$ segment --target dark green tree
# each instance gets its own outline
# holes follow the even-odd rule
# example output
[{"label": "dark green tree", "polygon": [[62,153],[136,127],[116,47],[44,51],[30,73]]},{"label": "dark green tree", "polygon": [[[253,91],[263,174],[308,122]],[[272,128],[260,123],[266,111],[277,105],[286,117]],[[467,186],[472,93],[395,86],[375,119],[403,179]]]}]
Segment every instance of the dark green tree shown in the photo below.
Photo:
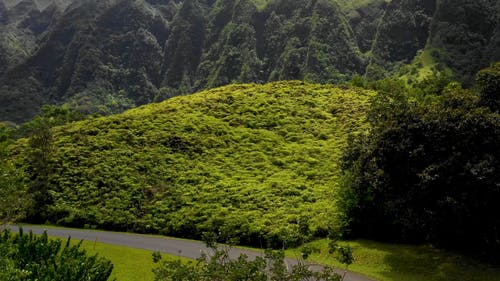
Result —
[{"label": "dark green tree", "polygon": [[24,217],[26,210],[30,208],[31,203],[30,196],[26,194],[26,185],[23,180],[23,176],[21,171],[15,167],[8,157],[10,146],[14,141],[17,134],[17,128],[6,124],[0,124],[0,224],[16,221]]},{"label": "dark green tree", "polygon": [[53,170],[50,162],[54,147],[53,146],[53,138],[50,121],[49,119],[42,117],[36,117],[29,125],[30,132],[28,154],[28,166],[26,170],[29,180],[29,186],[28,193],[32,194],[34,202],[33,209],[28,212],[28,220],[34,222],[42,222],[46,217],[47,207],[51,200],[49,192],[49,183]]},{"label": "dark green tree", "polygon": [[499,112],[500,108],[500,63],[495,63],[490,67],[482,70],[477,74],[476,85],[479,91],[480,95],[480,100],[481,104],[488,107],[493,111]]},{"label": "dark green tree", "polygon": [[479,95],[469,90],[464,90],[457,84],[450,84],[435,101],[419,104],[408,100],[407,94],[396,88],[391,91],[381,91],[373,101],[369,119],[372,126],[370,132],[352,139],[352,144],[345,154],[343,162],[345,187],[343,193],[346,215],[345,219],[350,223],[353,234],[382,239],[416,242],[428,242],[445,247],[494,255],[499,253],[500,220],[498,219],[500,194],[498,187],[500,182],[499,171],[500,116],[479,104]]},{"label": "dark green tree", "polygon": [[20,220],[24,218],[27,210],[31,209],[32,203],[31,196],[27,194],[27,187],[23,179],[22,172],[15,168],[13,164],[0,156],[1,163],[0,161],[0,224],[8,223]]},{"label": "dark green tree", "polygon": [[28,158],[26,172],[29,179],[28,188],[28,193],[33,199],[33,208],[27,211],[27,220],[34,222],[44,222],[47,216],[47,207],[52,201],[49,191],[50,189],[50,180],[53,173],[53,167],[51,161],[51,157],[54,151],[52,127],[77,120],[82,119],[82,115],[75,111],[67,107],[49,106],[44,106],[42,114],[36,117],[31,121],[23,125],[21,129],[29,137]]}]

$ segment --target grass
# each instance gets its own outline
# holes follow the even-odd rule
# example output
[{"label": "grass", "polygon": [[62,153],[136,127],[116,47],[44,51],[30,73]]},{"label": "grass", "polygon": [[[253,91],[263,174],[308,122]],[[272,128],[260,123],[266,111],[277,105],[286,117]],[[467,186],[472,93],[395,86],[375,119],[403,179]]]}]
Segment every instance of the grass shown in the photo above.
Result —
[{"label": "grass", "polygon": [[271,0],[253,0],[253,4],[254,3],[258,10],[262,10],[265,9],[265,8],[270,1]]},{"label": "grass", "polygon": [[[152,271],[156,266],[152,261],[152,257],[153,251],[134,248],[91,241],[84,240],[82,244],[82,248],[92,255],[97,254],[100,256],[107,258],[112,262],[114,267],[109,280],[124,281],[150,281],[154,280],[154,275]],[[179,259],[184,261],[190,260],[189,259],[166,254],[162,254],[162,259],[171,259],[169,260]],[[71,241],[72,244],[76,244],[80,241],[75,239]]]},{"label": "grass", "polygon": [[[118,281],[133,281],[142,280],[147,281],[154,280],[154,275],[152,271],[154,265],[152,261],[152,251],[132,248],[121,246],[89,241],[83,241],[82,248],[91,254],[98,254],[111,260],[114,266],[110,280],[116,279]],[[73,243],[77,243],[77,241],[73,241]]]},{"label": "grass", "polygon": [[442,50],[434,48],[426,48],[417,54],[413,60],[411,64],[405,66],[401,71],[400,79],[401,79],[407,83],[411,81],[421,81],[427,78],[432,76],[434,72],[441,66],[444,69],[438,70],[446,75],[453,76],[453,71],[449,68],[442,64],[440,65],[434,56],[447,56]]},{"label": "grass", "polygon": [[[430,246],[419,246],[399,244],[389,244],[365,240],[354,240],[356,241],[344,242],[339,244],[349,244],[353,249],[355,261],[348,269],[352,270],[381,281],[439,281],[456,280],[479,281],[500,281],[500,268],[489,265],[478,261],[445,251],[436,249]],[[309,259],[310,262],[332,265],[343,268],[332,256],[327,254],[328,242],[326,239],[322,239],[307,244],[322,251],[314,254]],[[291,257],[296,257],[300,256],[300,248],[287,250],[287,255]]]}]

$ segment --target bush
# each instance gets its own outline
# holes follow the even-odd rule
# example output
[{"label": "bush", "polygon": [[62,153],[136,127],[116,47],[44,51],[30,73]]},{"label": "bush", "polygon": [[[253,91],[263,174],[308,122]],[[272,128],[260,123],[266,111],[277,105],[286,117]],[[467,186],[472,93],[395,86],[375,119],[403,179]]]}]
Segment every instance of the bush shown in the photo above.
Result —
[{"label": "bush", "polygon": [[109,279],[113,266],[110,261],[96,256],[88,256],[85,250],[80,249],[81,243],[74,245],[70,245],[70,238],[63,247],[61,240],[49,240],[46,232],[40,236],[36,236],[31,233],[25,234],[21,228],[20,234],[12,234],[9,230],[5,230],[1,233],[0,240],[0,280],[19,281],[43,280],[46,281],[53,280],[76,281],[84,280],[91,281],[104,281]]},{"label": "bush", "polygon": [[481,100],[481,104],[489,107],[493,111],[499,112],[500,108],[500,63],[496,63],[490,67],[482,70],[478,73],[477,77],[476,82],[477,87],[480,93]]},{"label": "bush", "polygon": [[[153,254],[153,262],[159,262],[159,266],[152,271],[155,273],[155,281],[211,281],[215,280],[224,281],[242,280],[255,281],[279,280],[296,281],[308,280],[339,281],[343,279],[339,274],[335,273],[333,268],[326,266],[320,271],[313,271],[305,261],[308,255],[303,255],[304,259],[289,268],[286,265],[284,259],[285,258],[284,251],[279,251],[265,250],[265,257],[259,256],[252,260],[243,254],[236,258],[230,258],[230,247],[222,247],[208,240],[207,245],[209,249],[209,253],[202,253],[201,257],[194,262],[183,263],[179,260],[160,261],[161,257],[158,252]],[[336,248],[330,247],[338,252],[342,250],[347,252],[340,255],[344,257],[353,257],[349,248],[335,246]],[[352,259],[340,261],[345,264],[350,264]],[[216,238],[211,235],[212,241]]]}]

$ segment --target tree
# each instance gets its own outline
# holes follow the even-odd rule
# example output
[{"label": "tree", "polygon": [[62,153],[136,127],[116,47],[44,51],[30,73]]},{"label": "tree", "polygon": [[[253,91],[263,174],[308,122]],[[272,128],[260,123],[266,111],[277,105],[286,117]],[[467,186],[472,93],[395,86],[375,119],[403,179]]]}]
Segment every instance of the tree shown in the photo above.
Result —
[{"label": "tree", "polygon": [[24,181],[22,172],[15,167],[8,157],[8,153],[9,147],[14,140],[17,130],[15,127],[0,124],[0,225],[19,220],[25,216],[26,210],[30,208],[31,202],[31,197],[26,194],[27,187]]},{"label": "tree", "polygon": [[429,242],[439,246],[496,256],[499,252],[500,221],[497,216],[500,211],[499,169],[500,115],[480,105],[481,98],[472,91],[462,89],[458,83],[452,83],[443,90],[441,95],[429,102],[419,104],[408,99],[406,93],[397,91],[390,93],[382,92],[374,99],[369,117],[372,128],[369,133],[354,137],[343,158],[343,165],[345,186],[342,192],[346,221],[350,223],[352,234],[387,240],[411,242]]},{"label": "tree", "polygon": [[[52,142],[52,133],[51,128],[55,126],[82,119],[83,117],[80,113],[66,106],[44,106],[42,114],[36,117],[31,121],[26,123],[19,127],[12,124],[4,123],[0,123],[0,168],[0,220],[4,222],[10,222],[19,220],[27,216],[28,220],[35,222],[43,222],[46,215],[46,207],[51,201],[49,193],[50,178],[53,171],[50,159],[54,149]],[[28,151],[27,155],[28,163],[24,171],[14,165],[9,156],[10,145],[17,139],[22,137],[28,137]],[[24,180],[27,175],[28,181]]]},{"label": "tree", "polygon": [[43,222],[47,217],[47,207],[52,201],[49,190],[51,189],[50,182],[53,172],[53,167],[51,158],[54,152],[52,127],[62,125],[74,121],[83,119],[83,115],[67,106],[53,106],[47,105],[42,107],[42,114],[34,118],[32,121],[25,123],[21,129],[22,133],[27,135],[29,139],[28,154],[28,164],[26,168],[26,173],[29,179],[28,186],[28,192],[33,200],[33,206],[27,213],[27,220],[36,223]]},{"label": "tree", "polygon": [[0,163],[0,225],[20,220],[25,217],[27,209],[31,209],[32,201],[30,195],[26,194],[27,187],[23,180],[23,177],[20,171],[15,168],[10,162],[0,157],[1,162]]},{"label": "tree", "polygon": [[481,104],[488,107],[493,111],[499,112],[500,108],[500,62],[494,64],[490,67],[482,70],[477,74],[476,85],[479,91],[481,99],[480,100]]},{"label": "tree", "polygon": [[52,166],[50,162],[54,147],[53,146],[53,137],[51,129],[51,120],[47,118],[41,117],[37,117],[28,125],[30,132],[28,152],[28,166],[26,171],[29,178],[28,193],[32,195],[34,202],[33,209],[29,210],[27,220],[38,223],[43,221],[47,216],[47,207],[51,202],[49,191],[50,178],[53,172]]}]

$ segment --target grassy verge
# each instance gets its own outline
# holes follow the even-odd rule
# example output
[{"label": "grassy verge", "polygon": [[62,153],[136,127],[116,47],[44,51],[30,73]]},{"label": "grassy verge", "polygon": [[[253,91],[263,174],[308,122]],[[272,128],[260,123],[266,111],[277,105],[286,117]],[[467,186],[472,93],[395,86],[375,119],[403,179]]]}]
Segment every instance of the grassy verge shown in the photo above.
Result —
[{"label": "grassy verge", "polygon": [[[434,281],[457,280],[480,281],[500,281],[500,269],[462,256],[433,248],[429,246],[417,246],[409,245],[380,243],[372,241],[362,240],[355,240],[357,241],[345,242],[343,244],[349,244],[353,249],[355,261],[349,268],[350,270],[361,273],[365,275],[381,281]],[[334,258],[327,254],[328,243],[327,239],[323,239],[309,243],[309,245],[322,250],[318,253],[311,255],[309,261],[316,263],[327,264],[342,267]],[[287,255],[291,257],[296,257],[300,256],[300,248],[287,250]]]},{"label": "grassy verge", "polygon": [[[152,255],[153,251],[139,249],[121,246],[89,241],[83,241],[82,246],[89,254],[97,254],[100,256],[108,258],[113,263],[114,267],[109,280],[126,281],[136,281],[140,280],[145,281],[151,281],[155,279],[152,270],[156,265],[152,262]],[[175,259],[188,260],[188,259],[165,254],[162,254],[163,259]],[[73,239],[71,243],[75,244],[80,241]]]},{"label": "grassy verge", "polygon": [[[118,281],[134,281],[139,280],[150,281],[154,280],[154,276],[152,270],[154,266],[152,259],[152,251],[132,248],[122,246],[91,242],[92,241],[84,241],[82,247],[87,250],[88,253],[93,254],[98,254],[111,260],[114,266],[114,268],[110,280],[116,279]],[[79,243],[76,240],[72,243]]]}]

